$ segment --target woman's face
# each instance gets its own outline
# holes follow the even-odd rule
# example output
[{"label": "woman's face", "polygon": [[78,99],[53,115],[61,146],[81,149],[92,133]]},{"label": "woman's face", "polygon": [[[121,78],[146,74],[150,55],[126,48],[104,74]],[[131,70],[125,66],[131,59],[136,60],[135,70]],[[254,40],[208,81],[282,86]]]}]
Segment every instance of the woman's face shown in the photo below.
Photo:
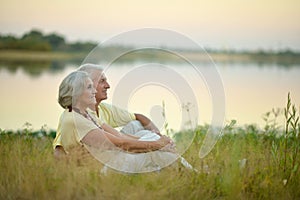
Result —
[{"label": "woman's face", "polygon": [[86,107],[97,104],[96,103],[96,97],[95,99],[96,90],[93,85],[92,79],[88,78],[87,77],[86,82],[81,95],[80,95],[78,99],[78,103],[83,106]]}]

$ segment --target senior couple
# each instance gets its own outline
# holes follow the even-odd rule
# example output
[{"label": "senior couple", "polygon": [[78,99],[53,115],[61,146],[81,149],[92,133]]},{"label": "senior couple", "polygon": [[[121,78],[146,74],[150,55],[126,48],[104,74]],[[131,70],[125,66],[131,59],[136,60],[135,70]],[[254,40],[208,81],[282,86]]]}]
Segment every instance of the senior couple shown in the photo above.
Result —
[{"label": "senior couple", "polygon": [[[58,103],[65,109],[60,118],[56,136],[53,142],[54,154],[57,158],[63,155],[71,155],[76,152],[83,150],[87,152],[99,161],[106,167],[119,171],[131,173],[139,173],[159,170],[171,164],[179,159],[184,166],[190,169],[193,169],[191,165],[185,161],[186,160],[176,153],[175,145],[169,137],[162,135],[159,130],[150,119],[141,114],[131,113],[115,106],[101,102],[107,98],[107,91],[110,87],[101,67],[93,64],[84,64],[77,70],[71,73],[64,78],[59,87]],[[123,127],[119,132],[115,127]]]}]

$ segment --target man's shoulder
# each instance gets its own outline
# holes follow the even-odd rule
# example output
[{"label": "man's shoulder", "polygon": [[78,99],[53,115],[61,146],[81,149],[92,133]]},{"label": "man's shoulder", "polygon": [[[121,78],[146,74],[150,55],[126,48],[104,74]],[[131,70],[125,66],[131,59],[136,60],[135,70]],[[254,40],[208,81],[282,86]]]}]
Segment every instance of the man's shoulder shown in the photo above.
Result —
[{"label": "man's shoulder", "polygon": [[99,103],[98,107],[112,107],[114,105],[107,103],[102,102],[100,103]]},{"label": "man's shoulder", "polygon": [[98,106],[99,109],[102,110],[111,110],[116,108],[116,106],[111,105],[113,104],[105,103],[100,103]]}]

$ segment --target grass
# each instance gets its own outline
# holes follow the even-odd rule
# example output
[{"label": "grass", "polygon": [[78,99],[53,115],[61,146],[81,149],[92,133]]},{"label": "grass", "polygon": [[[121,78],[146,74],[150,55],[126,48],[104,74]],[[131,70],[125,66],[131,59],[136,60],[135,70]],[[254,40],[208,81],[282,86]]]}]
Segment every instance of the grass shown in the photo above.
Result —
[{"label": "grass", "polygon": [[2,130],[0,136],[1,161],[0,166],[0,199],[145,199],[273,199],[300,199],[299,185],[300,181],[299,168],[299,135],[300,129],[299,120],[299,112],[291,103],[290,97],[288,97],[288,103],[285,109],[286,123],[280,127],[275,123],[268,123],[266,129],[260,130],[254,125],[250,125],[242,127],[228,126],[224,131],[223,135],[214,148],[203,160],[198,157],[198,153],[208,126],[200,126],[195,131],[195,137],[189,149],[185,152],[184,156],[200,173],[196,173],[188,170],[179,165],[170,166],[158,172],[131,175],[111,172],[105,175],[100,173],[101,164],[92,159],[82,161],[75,157],[67,160],[57,160],[53,158],[52,149],[53,132],[42,130],[38,132],[32,132],[28,129],[15,133]]}]

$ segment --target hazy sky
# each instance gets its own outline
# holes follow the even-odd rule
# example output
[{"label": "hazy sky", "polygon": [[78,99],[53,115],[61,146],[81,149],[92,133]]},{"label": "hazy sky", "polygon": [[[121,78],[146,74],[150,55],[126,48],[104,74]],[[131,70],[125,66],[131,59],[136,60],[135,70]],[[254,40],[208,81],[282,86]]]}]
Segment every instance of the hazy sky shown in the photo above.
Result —
[{"label": "hazy sky", "polygon": [[78,40],[87,41],[85,40],[101,41],[121,32],[146,27],[163,28],[174,30],[190,37],[205,47],[216,48],[257,49],[272,49],[277,50],[281,48],[288,48],[300,50],[300,0],[185,0],[178,1],[150,0],[146,1],[138,0],[127,1],[105,0],[28,0],[24,1],[14,0],[0,0],[0,34],[13,34],[19,36],[33,28],[39,29],[45,33],[57,32],[61,34],[71,41]]}]

